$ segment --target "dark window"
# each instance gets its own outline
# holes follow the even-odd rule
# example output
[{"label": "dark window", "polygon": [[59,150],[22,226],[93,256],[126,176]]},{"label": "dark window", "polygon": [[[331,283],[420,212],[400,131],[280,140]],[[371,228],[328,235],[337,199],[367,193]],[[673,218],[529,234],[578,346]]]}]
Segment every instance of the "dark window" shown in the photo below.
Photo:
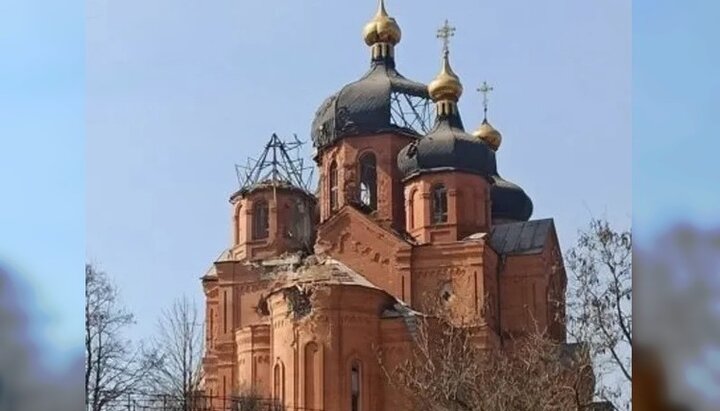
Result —
[{"label": "dark window", "polygon": [[360,366],[358,362],[354,362],[351,367],[351,377],[350,381],[351,395],[351,411],[360,411],[360,403],[361,381]]},{"label": "dark window", "polygon": [[335,161],[333,161],[330,167],[329,173],[330,193],[330,207],[331,211],[337,210],[338,204],[338,176],[337,165]]},{"label": "dark window", "polygon": [[276,402],[280,404],[284,404],[284,365],[281,363],[277,363],[274,368],[274,376],[273,380],[274,384],[273,391],[273,396]]},{"label": "dark window", "polygon": [[309,234],[312,230],[312,224],[310,212],[311,208],[308,203],[299,200],[295,200],[292,204],[291,209],[291,219],[289,223],[289,226],[286,232],[288,237],[299,243],[303,244],[309,242]]},{"label": "dark window", "polygon": [[223,333],[227,333],[228,312],[227,295],[227,291],[224,291],[223,294]]},{"label": "dark window", "polygon": [[274,375],[273,379],[274,383],[273,396],[276,400],[279,399],[280,395],[280,365],[276,364],[274,368]]},{"label": "dark window", "polygon": [[268,203],[263,200],[257,202],[254,206],[253,211],[253,239],[263,239],[268,237],[269,220],[269,216]]},{"label": "dark window", "polygon": [[416,190],[414,188],[409,195],[408,203],[409,207],[408,206],[408,211],[409,229],[414,229],[415,227],[415,223],[414,218],[415,220],[414,198],[416,194]]},{"label": "dark window", "polygon": [[377,182],[376,159],[375,155],[372,153],[366,153],[361,156],[359,161],[360,167],[360,193],[359,191],[360,198],[359,199],[362,204],[373,210],[377,209]]},{"label": "dark window", "polygon": [[447,192],[445,186],[440,184],[433,187],[432,192],[432,223],[435,224],[446,223],[448,218],[447,211]]},{"label": "dark window", "polygon": [[210,309],[209,321],[209,325],[207,333],[208,338],[208,341],[212,343],[214,336],[213,334],[214,330],[214,310]]}]

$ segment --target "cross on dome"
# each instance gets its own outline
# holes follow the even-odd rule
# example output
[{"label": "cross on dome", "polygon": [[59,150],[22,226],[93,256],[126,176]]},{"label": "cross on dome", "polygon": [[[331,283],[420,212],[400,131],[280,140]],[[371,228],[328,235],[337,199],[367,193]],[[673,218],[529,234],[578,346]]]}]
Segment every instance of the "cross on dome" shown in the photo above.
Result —
[{"label": "cross on dome", "polygon": [[443,44],[443,52],[448,54],[449,50],[450,37],[454,36],[455,29],[457,28],[450,26],[448,20],[446,19],[443,25],[437,31],[436,37],[442,40]]},{"label": "cross on dome", "polygon": [[490,92],[494,91],[494,87],[490,86],[486,81],[483,81],[483,84],[476,90],[479,92],[483,94],[483,99],[484,117],[485,121],[487,119],[487,115],[489,99],[488,96]]}]

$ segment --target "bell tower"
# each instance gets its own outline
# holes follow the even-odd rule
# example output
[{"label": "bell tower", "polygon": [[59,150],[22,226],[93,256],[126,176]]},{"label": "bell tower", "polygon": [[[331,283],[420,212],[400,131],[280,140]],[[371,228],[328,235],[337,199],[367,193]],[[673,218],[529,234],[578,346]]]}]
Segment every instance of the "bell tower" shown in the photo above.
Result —
[{"label": "bell tower", "polygon": [[430,102],[425,85],[407,79],[396,70],[395,47],[401,40],[401,29],[395,19],[388,14],[383,0],[379,0],[376,14],[363,28],[363,39],[370,48],[370,69],[362,78],[343,87],[324,102],[316,113],[311,132],[316,150],[315,158],[319,169],[319,202],[321,223],[330,219],[344,207],[349,206],[356,208],[383,226],[401,231],[405,228],[405,214],[401,178],[396,161],[397,155],[403,147],[419,138],[425,132],[429,116],[416,113],[427,113]]},{"label": "bell tower", "polygon": [[446,22],[438,31],[438,36],[443,42],[443,53],[440,73],[428,84],[428,92],[436,106],[436,120],[434,128],[424,137],[400,151],[397,161],[404,178],[408,232],[420,243],[446,243],[459,241],[472,234],[491,231],[491,177],[496,169],[494,153],[484,141],[468,134],[464,130],[457,103],[464,90],[460,80],[451,67],[449,56],[449,40],[455,29]]}]

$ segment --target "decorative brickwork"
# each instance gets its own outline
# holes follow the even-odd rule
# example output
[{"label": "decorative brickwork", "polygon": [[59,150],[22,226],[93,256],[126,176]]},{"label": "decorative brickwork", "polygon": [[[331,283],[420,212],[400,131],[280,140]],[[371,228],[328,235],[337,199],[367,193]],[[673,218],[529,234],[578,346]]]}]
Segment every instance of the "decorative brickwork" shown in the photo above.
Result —
[{"label": "decorative brickwork", "polygon": [[269,147],[284,147],[275,135],[258,163],[246,176],[256,176],[231,198],[231,243],[201,280],[206,300],[206,351],[203,363],[205,392],[222,397],[253,393],[290,408],[335,411],[371,411],[410,410],[408,403],[396,390],[390,390],[380,363],[389,369],[405,360],[417,336],[418,319],[441,312],[454,323],[475,329],[479,346],[505,348],[507,337],[521,335],[536,326],[548,329],[555,340],[565,341],[564,298],[566,278],[553,220],[527,221],[533,205],[521,189],[497,176],[494,150],[464,131],[456,103],[462,88],[445,55],[445,75],[432,89],[451,100],[436,102],[442,115],[426,135],[398,124],[390,99],[405,93],[423,100],[429,96],[427,87],[398,75],[390,51],[401,34],[387,23],[384,8],[377,14],[384,24],[369,24],[367,39],[372,39],[373,59],[370,74],[330,97],[319,109],[312,129],[318,176],[317,195],[310,194],[301,178],[296,185],[273,169],[269,179],[259,179]]}]

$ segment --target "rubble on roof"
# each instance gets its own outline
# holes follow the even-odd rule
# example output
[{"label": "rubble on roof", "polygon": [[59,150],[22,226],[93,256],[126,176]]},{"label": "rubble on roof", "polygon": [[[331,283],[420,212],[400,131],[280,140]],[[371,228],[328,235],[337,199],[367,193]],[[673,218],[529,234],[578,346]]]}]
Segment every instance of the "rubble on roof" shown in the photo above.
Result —
[{"label": "rubble on roof", "polygon": [[277,283],[271,288],[275,290],[291,286],[304,286],[312,284],[339,285],[354,285],[369,288],[380,289],[364,277],[339,261],[329,257],[313,255],[302,258],[297,255],[292,255],[269,264],[266,262],[262,265],[264,269],[270,270]]}]

